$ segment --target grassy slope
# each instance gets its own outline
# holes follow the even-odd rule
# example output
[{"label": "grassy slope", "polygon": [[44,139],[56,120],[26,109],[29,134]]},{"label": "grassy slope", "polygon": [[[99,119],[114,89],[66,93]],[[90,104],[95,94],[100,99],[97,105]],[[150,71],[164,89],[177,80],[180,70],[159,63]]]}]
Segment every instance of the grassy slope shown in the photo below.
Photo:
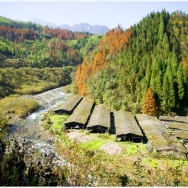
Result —
[{"label": "grassy slope", "polygon": [[[90,138],[91,136],[95,140],[77,144],[82,148],[84,147],[90,150],[91,152],[94,151],[96,156],[95,157],[99,158],[102,164],[108,167],[108,169],[112,170],[116,169],[117,171],[116,173],[121,176],[128,175],[131,180],[131,186],[145,185],[149,186],[156,185],[173,185],[170,183],[177,179],[183,182],[188,181],[188,178],[185,177],[181,170],[180,171],[182,164],[187,165],[188,161],[186,160],[170,160],[172,159],[162,157],[157,154],[151,153],[146,149],[146,145],[141,143],[123,142],[115,142],[115,135],[103,134],[99,134],[89,133]],[[68,142],[67,146],[68,148],[71,142],[65,139],[66,134],[62,132],[62,127],[63,123],[68,116],[64,115],[52,115],[50,118],[53,122],[48,130],[52,130],[55,137],[63,143]],[[99,150],[100,147],[107,142],[118,145],[122,148],[121,154],[110,155],[103,151]],[[84,136],[86,135],[85,131],[81,130],[79,132]],[[177,184],[180,185],[186,185],[184,184]],[[74,131],[73,129],[69,131]]]},{"label": "grassy slope", "polygon": [[[93,133],[89,133],[90,138],[91,137],[95,139],[94,140],[83,143],[81,145],[93,151],[98,149],[104,144],[108,142],[115,144],[121,147],[123,149],[122,150],[121,154],[117,154],[118,158],[121,156],[123,158],[129,158],[136,159],[142,156],[142,163],[150,167],[155,167],[160,165],[167,159],[159,157],[157,154],[151,153],[147,150],[146,145],[146,144],[139,143],[125,142],[116,142],[115,139],[115,135],[103,134]],[[52,119],[53,123],[53,124],[50,129],[55,129],[59,132],[61,132],[63,123],[66,119],[69,116],[65,115],[53,115]],[[178,160],[169,160],[171,159],[167,160],[170,161],[170,165],[177,165],[180,163],[188,164],[188,161]],[[83,130],[78,131],[84,136],[85,134]]]},{"label": "grassy slope", "polygon": [[8,111],[14,111],[14,114],[10,114],[9,116],[15,115],[19,117],[25,116],[26,115],[30,112],[34,111],[39,108],[39,103],[34,99],[29,99],[23,98],[17,95],[11,95],[13,96],[6,97],[0,100],[0,104],[1,108],[0,109],[0,113],[6,115]]}]

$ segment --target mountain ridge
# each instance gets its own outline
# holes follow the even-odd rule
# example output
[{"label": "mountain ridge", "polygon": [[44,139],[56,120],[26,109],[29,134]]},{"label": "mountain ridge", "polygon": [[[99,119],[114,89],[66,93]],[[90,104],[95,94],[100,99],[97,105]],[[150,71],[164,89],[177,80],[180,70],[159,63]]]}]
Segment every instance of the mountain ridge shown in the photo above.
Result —
[{"label": "mountain ridge", "polygon": [[89,25],[91,24],[80,22],[82,23],[76,24],[75,24],[71,26],[67,24],[65,24],[55,25],[55,24],[51,22],[47,22],[37,18],[33,18],[35,19],[28,20],[32,23],[41,24],[39,25],[46,26],[54,28],[67,29],[73,31],[84,32],[88,32],[94,34],[105,34],[110,30],[107,26],[103,25],[95,24],[97,25]]}]

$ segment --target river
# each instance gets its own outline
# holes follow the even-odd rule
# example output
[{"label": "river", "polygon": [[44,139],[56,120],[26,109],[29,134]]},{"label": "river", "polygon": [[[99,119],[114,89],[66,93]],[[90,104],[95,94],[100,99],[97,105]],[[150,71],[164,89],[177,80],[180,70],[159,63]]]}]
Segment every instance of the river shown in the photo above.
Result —
[{"label": "river", "polygon": [[[24,161],[28,170],[32,165],[36,166],[40,163],[44,169],[49,167],[54,170],[56,167],[64,168],[71,167],[70,169],[72,169],[71,173],[72,176],[65,180],[59,185],[68,186],[74,185],[78,181],[74,178],[77,172],[77,166],[74,167],[74,165],[68,162],[60,156],[57,153],[55,145],[56,145],[55,141],[58,141],[48,132],[50,131],[45,131],[41,124],[41,118],[43,113],[46,113],[67,99],[68,94],[63,93],[63,86],[40,94],[34,95],[25,95],[22,97],[31,98],[35,98],[39,102],[40,106],[39,110],[35,112],[30,114],[27,118],[21,119],[12,125],[8,138],[10,142],[10,146],[5,149],[7,153],[11,152],[11,148],[15,148],[15,141],[19,144],[24,154]],[[99,185],[99,182],[93,174],[92,175],[89,173],[93,173],[92,170],[88,172],[88,174],[83,176],[85,185],[90,186],[94,185],[95,186]],[[40,177],[45,178],[41,174]],[[49,173],[47,170],[47,176]],[[73,179],[71,179],[73,175]]]},{"label": "river", "polygon": [[45,165],[45,163],[56,164],[54,165],[62,166],[65,162],[64,160],[59,157],[54,146],[54,141],[52,137],[48,131],[45,131],[41,125],[41,118],[43,113],[47,113],[47,112],[55,107],[60,103],[61,103],[67,99],[68,94],[63,93],[63,87],[60,87],[40,94],[34,95],[26,95],[22,97],[33,98],[34,98],[39,102],[40,106],[39,110],[35,112],[30,114],[26,119],[20,119],[17,123],[12,125],[9,135],[10,145],[10,147],[6,149],[8,153],[12,147],[13,147],[15,138],[18,142],[20,146],[24,145],[25,149],[25,157],[26,161],[24,162],[28,163],[32,161],[33,164],[37,164],[40,160],[41,165]]}]

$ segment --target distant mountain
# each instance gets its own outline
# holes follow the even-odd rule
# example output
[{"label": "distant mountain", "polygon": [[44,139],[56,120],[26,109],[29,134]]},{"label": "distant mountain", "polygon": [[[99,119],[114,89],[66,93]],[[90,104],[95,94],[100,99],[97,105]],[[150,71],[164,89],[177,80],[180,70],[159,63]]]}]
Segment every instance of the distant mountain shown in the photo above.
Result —
[{"label": "distant mountain", "polygon": [[66,29],[71,30],[71,27],[67,24],[64,24],[57,26],[62,29]]},{"label": "distant mountain", "polygon": [[69,29],[67,30],[82,32],[88,32],[94,34],[107,34],[105,33],[109,31],[109,28],[107,26],[95,25],[93,26],[87,23],[84,23],[76,24],[72,26],[70,26],[66,24],[58,25],[58,26],[50,22],[46,22],[42,20],[36,18],[31,20],[30,21],[30,22],[42,25],[42,26],[46,26],[54,28]]},{"label": "distant mountain", "polygon": [[54,24],[50,22],[48,22],[35,18],[33,19],[31,19],[30,22],[38,24],[44,26],[53,27],[51,28],[56,28],[58,27]]},{"label": "distant mountain", "polygon": [[70,27],[70,28],[72,31],[87,32],[95,34],[104,34],[109,31],[109,28],[107,26],[95,25],[94,26],[90,25],[87,23],[79,23],[81,24],[76,24]]}]

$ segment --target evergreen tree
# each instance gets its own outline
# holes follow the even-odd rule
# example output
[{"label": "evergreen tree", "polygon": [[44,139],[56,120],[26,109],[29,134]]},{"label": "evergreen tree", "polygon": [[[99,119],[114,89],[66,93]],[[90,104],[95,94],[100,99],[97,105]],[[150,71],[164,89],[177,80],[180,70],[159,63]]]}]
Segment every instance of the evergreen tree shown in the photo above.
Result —
[{"label": "evergreen tree", "polygon": [[165,31],[165,27],[164,23],[163,14],[161,14],[160,17],[160,22],[159,29],[158,36],[161,41],[163,40],[163,36]]},{"label": "evergreen tree", "polygon": [[186,80],[185,71],[183,67],[183,65],[184,64],[180,63],[178,68],[177,75],[178,90],[178,99],[181,100],[184,98],[185,94],[185,89],[184,85]]}]

